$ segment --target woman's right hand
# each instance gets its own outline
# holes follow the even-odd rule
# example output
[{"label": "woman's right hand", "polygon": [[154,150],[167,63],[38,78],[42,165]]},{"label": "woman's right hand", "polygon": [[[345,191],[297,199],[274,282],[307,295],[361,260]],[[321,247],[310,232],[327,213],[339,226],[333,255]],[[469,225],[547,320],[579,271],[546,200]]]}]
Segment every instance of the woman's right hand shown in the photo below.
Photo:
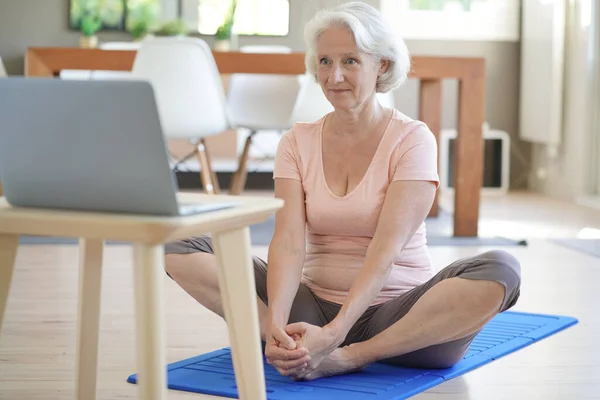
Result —
[{"label": "woman's right hand", "polygon": [[267,333],[266,340],[265,355],[268,363],[277,369],[280,374],[284,376],[290,376],[295,375],[301,372],[307,367],[310,360],[308,348],[298,348],[296,341],[286,333],[283,328],[273,325]]}]

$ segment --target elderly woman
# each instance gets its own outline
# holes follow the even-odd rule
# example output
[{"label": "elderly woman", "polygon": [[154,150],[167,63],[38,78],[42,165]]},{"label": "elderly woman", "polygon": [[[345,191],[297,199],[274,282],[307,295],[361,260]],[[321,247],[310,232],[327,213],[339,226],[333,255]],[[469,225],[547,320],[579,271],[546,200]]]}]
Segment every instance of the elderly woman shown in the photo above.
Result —
[{"label": "elderly woman", "polygon": [[[267,360],[283,375],[306,380],[353,371],[377,361],[412,367],[446,368],[461,360],[473,338],[492,317],[516,304],[520,288],[520,265],[514,257],[503,251],[491,251],[456,261],[437,273],[433,271],[427,249],[424,221],[431,207],[438,184],[436,140],[426,125],[378,103],[375,93],[393,90],[405,81],[410,68],[408,50],[375,9],[363,3],[353,2],[319,12],[306,26],[306,67],[315,77],[335,111],[312,123],[298,123],[282,137],[276,156],[274,172],[275,196],[285,201],[284,207],[276,214],[275,233],[269,248],[268,263],[255,257],[254,262],[261,331]],[[177,283],[200,303],[223,317],[215,261],[209,237],[195,237],[165,246],[167,271]]]}]

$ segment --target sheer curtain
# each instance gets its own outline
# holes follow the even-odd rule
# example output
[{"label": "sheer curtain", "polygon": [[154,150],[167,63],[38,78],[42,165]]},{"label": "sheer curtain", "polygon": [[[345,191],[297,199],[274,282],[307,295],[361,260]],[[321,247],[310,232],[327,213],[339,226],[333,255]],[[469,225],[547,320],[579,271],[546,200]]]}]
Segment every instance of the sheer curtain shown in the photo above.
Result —
[{"label": "sheer curtain", "polygon": [[522,25],[521,60],[520,134],[522,139],[532,143],[531,189],[553,197],[600,205],[600,191],[600,168],[598,160],[600,156],[599,121],[596,115],[600,104],[598,92],[599,68],[598,54],[599,20],[598,15],[600,4],[595,0],[532,0],[524,3]]},{"label": "sheer curtain", "polygon": [[581,198],[598,197],[594,200],[600,203],[600,178],[600,120],[598,116],[600,105],[599,83],[600,79],[599,43],[600,35],[598,15],[600,11],[600,3],[595,0],[576,0],[567,2],[567,16],[565,42],[565,65],[562,140],[563,148],[559,150],[569,157],[565,160],[564,168],[573,171],[573,177],[580,176],[575,181],[580,183],[581,187],[577,188]]},{"label": "sheer curtain", "polygon": [[593,171],[593,175],[590,180],[591,182],[591,193],[598,198],[600,198],[600,103],[600,3],[596,0],[592,0],[592,13],[590,21],[591,25],[591,33],[590,37],[593,38],[591,45],[590,66],[592,73],[592,91],[593,97],[590,102],[591,125],[590,130],[590,134],[592,154],[590,155],[591,167]]}]

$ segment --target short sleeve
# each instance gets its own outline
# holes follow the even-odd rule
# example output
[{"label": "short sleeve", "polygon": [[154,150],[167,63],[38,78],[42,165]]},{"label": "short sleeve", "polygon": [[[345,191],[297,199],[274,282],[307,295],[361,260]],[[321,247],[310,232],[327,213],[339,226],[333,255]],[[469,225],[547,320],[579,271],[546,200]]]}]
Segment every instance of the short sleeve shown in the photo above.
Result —
[{"label": "short sleeve", "polygon": [[302,181],[299,166],[299,153],[293,135],[293,131],[289,131],[283,135],[279,143],[275,156],[274,162],[273,179],[278,178],[290,178]]},{"label": "short sleeve", "polygon": [[438,156],[437,143],[434,135],[425,124],[419,124],[417,127],[408,132],[400,142],[392,154],[390,167],[391,181],[406,180],[424,180],[433,182],[439,187],[438,163],[437,162]]}]

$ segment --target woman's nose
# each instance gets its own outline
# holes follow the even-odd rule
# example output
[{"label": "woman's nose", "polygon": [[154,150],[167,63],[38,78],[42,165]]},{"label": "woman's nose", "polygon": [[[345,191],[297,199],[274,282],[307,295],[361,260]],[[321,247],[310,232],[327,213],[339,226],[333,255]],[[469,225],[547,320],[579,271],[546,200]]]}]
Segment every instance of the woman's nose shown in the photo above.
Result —
[{"label": "woman's nose", "polygon": [[335,82],[341,82],[344,80],[343,73],[342,69],[339,66],[335,65],[332,67],[331,74],[331,79]]}]

